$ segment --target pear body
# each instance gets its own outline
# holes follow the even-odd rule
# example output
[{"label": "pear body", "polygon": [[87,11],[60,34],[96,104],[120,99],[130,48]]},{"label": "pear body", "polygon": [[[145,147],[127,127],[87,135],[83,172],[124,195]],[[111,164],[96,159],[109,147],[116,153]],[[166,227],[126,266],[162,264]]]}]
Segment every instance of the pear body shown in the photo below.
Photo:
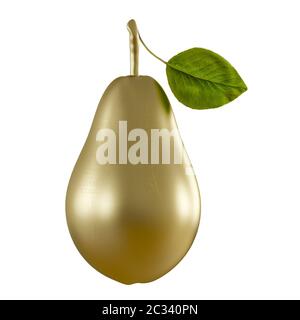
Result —
[{"label": "pear body", "polygon": [[[151,163],[151,129],[159,129],[178,130],[168,98],[161,87],[153,78],[146,76],[128,76],[115,79],[108,87],[100,101],[87,139],[71,176],[67,191],[66,204],[67,222],[71,236],[79,252],[96,270],[113,279],[126,284],[149,282],[155,280],[168,272],[182,259],[189,249],[197,232],[200,218],[200,198],[197,183],[184,148],[182,155],[185,163]],[[120,139],[127,139],[123,135],[119,140],[120,121],[127,121],[127,132],[139,128],[143,129],[149,136],[148,151],[149,163],[134,164],[123,158],[120,164],[118,143]],[[99,164],[97,153],[101,144],[97,139],[99,130],[107,128],[114,131],[117,138],[116,163]],[[183,145],[178,134],[174,139],[172,146]],[[137,142],[127,141],[128,149]]]}]

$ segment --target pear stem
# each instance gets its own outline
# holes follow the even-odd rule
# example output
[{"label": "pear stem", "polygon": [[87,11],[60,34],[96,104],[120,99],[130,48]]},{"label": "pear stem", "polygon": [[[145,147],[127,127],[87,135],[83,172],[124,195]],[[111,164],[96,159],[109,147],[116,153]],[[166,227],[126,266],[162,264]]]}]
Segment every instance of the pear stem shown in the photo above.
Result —
[{"label": "pear stem", "polygon": [[127,24],[127,28],[129,32],[130,36],[130,74],[134,76],[138,76],[139,70],[139,41],[140,41],[146,50],[153,56],[160,61],[165,64],[167,64],[167,62],[162,59],[152,52],[146,45],[142,39],[138,31],[137,25],[135,21],[136,20],[131,19]]},{"label": "pear stem", "polygon": [[138,76],[139,58],[139,36],[137,26],[135,20],[131,19],[128,23],[127,26],[130,36],[129,40],[130,42],[130,74],[134,76]]}]

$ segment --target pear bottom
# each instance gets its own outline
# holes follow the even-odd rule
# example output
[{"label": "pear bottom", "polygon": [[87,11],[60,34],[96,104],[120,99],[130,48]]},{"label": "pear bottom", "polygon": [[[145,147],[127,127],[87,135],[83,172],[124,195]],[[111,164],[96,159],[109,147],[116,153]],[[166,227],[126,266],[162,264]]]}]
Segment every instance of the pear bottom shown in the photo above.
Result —
[{"label": "pear bottom", "polygon": [[[76,246],[83,257],[97,270],[107,276],[124,284],[143,283],[153,281],[170,271],[184,256],[191,246],[197,231],[200,217],[195,213],[200,210],[193,203],[190,198],[193,193],[186,184],[178,181],[179,176],[173,173],[172,166],[166,166],[162,171],[160,166],[154,167],[147,165],[133,168],[127,167],[127,175],[131,176],[130,171],[135,170],[130,182],[125,180],[132,187],[124,188],[124,192],[118,192],[123,187],[116,188],[109,185],[105,186],[106,181],[94,192],[84,185],[79,189],[77,195],[67,202],[67,214],[69,230]],[[160,199],[159,190],[152,186],[157,179],[162,181],[164,176],[168,176],[168,185],[162,185],[161,188],[166,188],[173,198]],[[114,173],[124,176],[124,168],[113,167]],[[133,183],[138,188],[132,188]],[[135,201],[127,201],[128,198]],[[72,195],[71,189],[68,194]],[[87,180],[89,175],[87,171]]]}]

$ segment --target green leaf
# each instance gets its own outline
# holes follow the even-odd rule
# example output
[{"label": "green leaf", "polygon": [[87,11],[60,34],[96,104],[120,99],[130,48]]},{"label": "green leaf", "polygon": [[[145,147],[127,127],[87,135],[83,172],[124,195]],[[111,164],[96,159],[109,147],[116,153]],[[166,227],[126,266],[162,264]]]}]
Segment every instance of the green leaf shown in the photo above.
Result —
[{"label": "green leaf", "polygon": [[229,62],[219,55],[209,50],[201,48],[193,48],[182,52],[171,58],[167,63],[166,71],[169,84],[173,93],[178,100],[190,108],[198,109],[217,108],[233,100],[247,90],[247,87],[238,73]]}]

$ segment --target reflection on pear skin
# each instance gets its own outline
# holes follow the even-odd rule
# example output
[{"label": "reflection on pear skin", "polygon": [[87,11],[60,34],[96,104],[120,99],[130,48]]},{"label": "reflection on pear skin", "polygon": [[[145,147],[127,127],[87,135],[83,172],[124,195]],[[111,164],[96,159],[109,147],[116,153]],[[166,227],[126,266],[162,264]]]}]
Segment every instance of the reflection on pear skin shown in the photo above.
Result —
[{"label": "reflection on pear skin", "polygon": [[[66,197],[66,209],[68,226],[73,240],[80,253],[96,270],[109,277],[125,284],[150,282],[162,276],[172,269],[184,256],[192,244],[198,228],[200,217],[200,196],[195,176],[184,171],[189,160],[184,149],[183,155],[185,162],[180,164],[118,164],[98,164],[96,158],[96,153],[100,143],[96,140],[97,132],[103,128],[109,128],[118,133],[119,121],[127,121],[128,129],[143,128],[150,137],[152,128],[178,130],[168,98],[158,83],[152,78],[145,76],[128,76],[115,79],[106,90],[99,104],[87,139],[71,176]],[[182,145],[179,134],[175,139],[174,144]]]}]

